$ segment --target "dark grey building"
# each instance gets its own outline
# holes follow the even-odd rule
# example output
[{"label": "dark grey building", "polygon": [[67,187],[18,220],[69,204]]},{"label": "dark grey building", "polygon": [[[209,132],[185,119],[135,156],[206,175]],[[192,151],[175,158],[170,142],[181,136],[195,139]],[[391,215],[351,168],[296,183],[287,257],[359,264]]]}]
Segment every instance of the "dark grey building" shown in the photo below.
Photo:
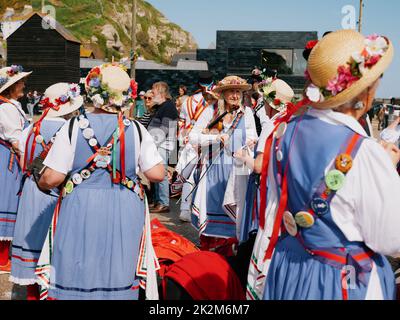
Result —
[{"label": "dark grey building", "polygon": [[44,21],[44,16],[37,13],[32,13],[24,23],[7,38],[7,65],[22,65],[26,71],[33,71],[32,75],[28,78],[26,91],[31,90],[37,90],[42,92],[49,86],[58,82],[79,82],[80,76],[80,42],[72,34],[56,21],[52,20]]},{"label": "dark grey building", "polygon": [[[215,73],[215,80],[220,80],[227,75],[237,75],[247,79],[255,66],[262,67],[266,66],[271,69],[276,69],[280,78],[286,81],[294,88],[297,93],[301,92],[305,85],[304,72],[307,64],[302,55],[304,49],[308,41],[318,39],[317,32],[264,31],[218,31],[216,49],[198,49],[196,53],[178,54],[172,66],[160,65],[150,61],[138,61],[136,75],[140,90],[148,90],[155,81],[165,81],[170,85],[173,95],[177,94],[179,85],[186,85],[191,92],[197,89],[198,72],[207,68],[201,61],[207,62],[209,70]],[[85,77],[89,69],[81,64],[81,76]]]},{"label": "dark grey building", "polygon": [[268,31],[217,31],[217,42],[216,49],[207,50],[201,49],[197,51],[197,59],[207,61],[209,66],[209,70],[215,72],[217,80],[227,75],[237,75],[246,78],[250,77],[251,71],[255,66],[262,67],[266,67],[278,70],[278,76],[289,83],[296,91],[300,91],[304,85],[304,73],[306,66],[306,62],[303,57],[302,53],[308,41],[318,39],[318,35],[316,31],[312,32]]}]

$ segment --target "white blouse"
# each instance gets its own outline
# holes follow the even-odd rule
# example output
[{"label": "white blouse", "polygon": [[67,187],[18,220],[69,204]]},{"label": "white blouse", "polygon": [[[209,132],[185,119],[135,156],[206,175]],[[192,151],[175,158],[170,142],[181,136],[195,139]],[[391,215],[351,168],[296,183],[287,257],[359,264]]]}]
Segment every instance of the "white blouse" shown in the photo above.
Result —
[{"label": "white blouse", "polygon": [[21,105],[18,101],[14,100],[9,100],[13,103],[4,103],[0,105],[0,138],[9,142],[12,143],[19,140],[21,135],[24,128],[25,122],[28,120],[23,110]]},{"label": "white blouse", "polygon": [[[57,135],[55,141],[44,162],[44,165],[54,170],[63,174],[67,174],[72,171],[75,156],[78,132],[78,121],[75,121],[72,132],[71,143],[69,137],[69,127],[70,121],[68,121],[61,129]],[[146,172],[155,166],[163,162],[152,137],[146,129],[139,123],[142,135],[142,142],[140,143],[138,134],[135,135],[135,162],[138,166],[136,171]]]},{"label": "white blouse", "polygon": [[[203,131],[208,125],[214,117],[214,107],[210,106],[206,110],[205,109],[193,128],[189,136],[189,142],[193,145],[197,145],[206,146],[211,144],[218,143],[217,139],[219,135],[211,134],[204,134]],[[254,117],[253,113],[251,109],[247,107],[241,109],[244,113],[245,127],[246,133],[246,142],[258,139]],[[224,123],[225,130],[231,126],[231,124],[227,125]]]}]

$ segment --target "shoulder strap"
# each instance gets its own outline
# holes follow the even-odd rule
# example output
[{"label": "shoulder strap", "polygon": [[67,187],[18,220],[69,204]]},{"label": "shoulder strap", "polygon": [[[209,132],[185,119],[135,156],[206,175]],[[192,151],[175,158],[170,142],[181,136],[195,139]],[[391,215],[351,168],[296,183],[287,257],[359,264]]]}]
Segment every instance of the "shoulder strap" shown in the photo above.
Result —
[{"label": "shoulder strap", "polygon": [[68,136],[69,134],[69,140],[71,144],[72,142],[72,134],[74,125],[76,118],[77,117],[72,117],[74,118],[71,118],[69,125]]},{"label": "shoulder strap", "polygon": [[132,120],[136,127],[139,135],[140,146],[142,143],[143,138],[142,136],[142,132],[140,127],[137,121],[136,120]]}]

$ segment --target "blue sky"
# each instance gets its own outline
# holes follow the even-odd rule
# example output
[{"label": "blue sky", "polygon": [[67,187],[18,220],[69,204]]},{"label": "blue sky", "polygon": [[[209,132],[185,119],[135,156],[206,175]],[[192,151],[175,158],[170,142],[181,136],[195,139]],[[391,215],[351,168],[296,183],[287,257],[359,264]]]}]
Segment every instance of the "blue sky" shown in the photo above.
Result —
[{"label": "blue sky", "polygon": [[[200,48],[207,48],[209,44],[216,41],[216,30],[243,30],[318,31],[320,37],[325,31],[341,29],[343,16],[342,8],[347,5],[352,5],[356,8],[357,20],[358,16],[359,0],[273,0],[249,0],[243,1],[231,0],[146,0],[159,10],[170,20],[192,33]],[[378,92],[378,97],[400,96],[400,0],[364,0],[363,30],[364,34],[376,33],[386,35],[393,41],[396,50],[394,62],[385,74]]]}]

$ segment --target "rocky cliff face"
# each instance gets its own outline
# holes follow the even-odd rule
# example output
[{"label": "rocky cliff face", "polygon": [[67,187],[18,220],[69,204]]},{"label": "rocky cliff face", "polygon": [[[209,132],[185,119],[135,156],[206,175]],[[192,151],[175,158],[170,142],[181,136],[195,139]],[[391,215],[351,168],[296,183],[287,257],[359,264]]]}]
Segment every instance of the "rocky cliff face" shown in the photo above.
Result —
[{"label": "rocky cliff face", "polygon": [[[131,0],[47,0],[45,5],[53,5],[56,9],[56,19],[76,36],[88,48],[92,49],[96,57],[110,59],[113,55],[116,60],[130,55]],[[137,23],[137,49],[143,58],[155,60],[159,62],[169,62],[175,53],[196,49],[197,45],[192,36],[177,25],[169,21],[156,9],[144,0],[138,0]],[[33,5],[34,10],[40,10],[41,0],[28,1],[0,0],[0,13],[2,17],[8,8],[14,8],[16,17],[26,9],[25,5]]]}]

